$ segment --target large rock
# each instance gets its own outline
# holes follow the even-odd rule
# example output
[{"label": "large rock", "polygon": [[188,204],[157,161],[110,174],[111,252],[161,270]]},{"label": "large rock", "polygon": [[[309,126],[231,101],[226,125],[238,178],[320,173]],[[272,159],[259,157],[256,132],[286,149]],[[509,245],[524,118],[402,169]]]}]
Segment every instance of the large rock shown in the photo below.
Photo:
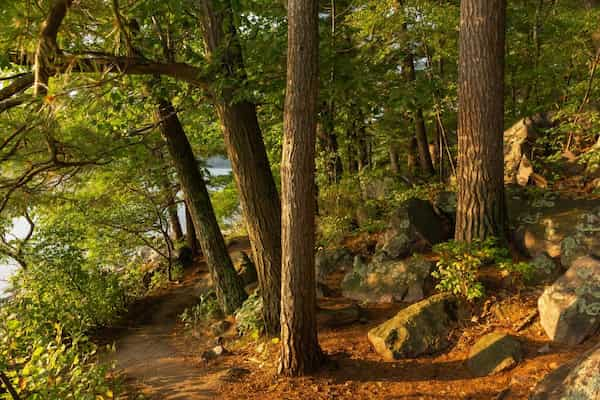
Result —
[{"label": "large rock", "polygon": [[429,245],[435,245],[451,238],[453,231],[453,224],[452,219],[435,207],[429,201],[413,198],[405,202],[390,215],[388,228],[380,238],[377,244],[377,253],[383,255],[389,260],[398,259],[407,256],[412,252],[414,246],[417,241],[422,241]]},{"label": "large rock", "polygon": [[458,307],[457,301],[453,296],[446,294],[439,294],[412,305],[400,311],[395,317],[372,329],[368,333],[368,339],[374,348],[376,352],[388,360],[396,360],[404,358],[412,358],[427,354],[431,354],[441,351],[449,345],[448,334],[457,321]]},{"label": "large rock", "polygon": [[[504,177],[505,183],[510,184],[518,183],[523,185],[527,184],[533,170],[525,177],[526,173],[529,169],[530,165],[529,161],[526,156],[531,153],[531,150],[539,134],[541,129],[552,126],[552,124],[548,115],[544,114],[537,114],[532,117],[525,118],[521,120],[504,132]],[[529,165],[522,165],[526,163]]]},{"label": "large rock", "polygon": [[577,359],[562,366],[549,374],[537,385],[529,399],[532,400],[596,400],[600,399],[600,343]]},{"label": "large rock", "polygon": [[[561,262],[567,268],[573,259],[582,255],[591,254],[600,255],[600,206],[600,200],[583,200],[548,198],[527,199],[523,196],[513,196],[508,198],[509,213],[512,225],[516,227],[514,238],[516,246],[525,254],[534,257],[547,253],[551,258],[562,257],[565,248],[577,247],[572,252],[573,254]],[[563,239],[568,242],[563,244]]]},{"label": "large rock", "polygon": [[353,264],[353,257],[349,250],[345,248],[337,248],[335,249],[322,249],[318,250],[315,256],[315,261],[316,277],[317,283],[326,284],[327,277],[334,272],[339,271],[345,271],[351,269]]},{"label": "large rock", "polygon": [[513,368],[521,361],[523,354],[520,342],[514,337],[504,333],[495,332],[484,336],[472,347],[467,360],[467,365],[470,371],[476,376],[485,376],[498,373]]},{"label": "large rock", "polygon": [[589,257],[583,257],[576,260],[565,274],[552,285],[547,287],[538,301],[538,306],[541,324],[549,338],[554,341],[570,345],[577,345],[600,329],[600,260]]},{"label": "large rock", "polygon": [[375,303],[399,301],[411,302],[420,300],[424,297],[423,288],[425,281],[434,264],[421,257],[415,256],[407,259],[396,261],[389,261],[376,258],[366,265],[360,257],[356,257],[352,271],[345,276],[342,282],[342,290],[345,297],[356,300]]},{"label": "large rock", "polygon": [[407,209],[410,224],[416,234],[430,245],[434,245],[445,241],[451,238],[453,231],[450,221],[437,213],[431,202],[414,198],[407,201]]}]

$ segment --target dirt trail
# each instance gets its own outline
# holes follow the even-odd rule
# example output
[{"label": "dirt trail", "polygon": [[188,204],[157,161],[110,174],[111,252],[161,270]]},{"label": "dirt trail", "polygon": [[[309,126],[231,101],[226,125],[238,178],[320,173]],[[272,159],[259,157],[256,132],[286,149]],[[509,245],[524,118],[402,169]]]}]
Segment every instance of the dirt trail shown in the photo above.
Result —
[{"label": "dirt trail", "polygon": [[[218,398],[217,389],[223,383],[221,379],[227,372],[228,368],[224,366],[205,366],[198,357],[199,349],[190,347],[189,341],[176,330],[178,316],[187,308],[198,303],[200,294],[207,289],[209,275],[198,271],[205,270],[205,265],[200,264],[197,271],[189,272],[182,283],[172,285],[161,294],[147,298],[130,311],[130,320],[134,321],[131,326],[122,331],[116,339],[116,352],[112,354],[112,358],[124,376],[128,385],[134,388],[147,399],[176,400],[201,400]],[[229,248],[231,253],[247,249],[245,243],[237,243]]]},{"label": "dirt trail", "polygon": [[216,390],[220,383],[220,378],[224,371],[204,368],[198,359],[192,359],[191,353],[186,353],[184,339],[174,333],[178,315],[187,307],[196,304],[204,285],[203,281],[191,281],[169,289],[167,294],[151,299],[155,301],[145,306],[137,317],[141,324],[126,330],[116,342],[116,351],[113,356],[118,369],[122,371],[128,384],[149,399],[173,400],[178,399],[201,400],[217,398]]}]

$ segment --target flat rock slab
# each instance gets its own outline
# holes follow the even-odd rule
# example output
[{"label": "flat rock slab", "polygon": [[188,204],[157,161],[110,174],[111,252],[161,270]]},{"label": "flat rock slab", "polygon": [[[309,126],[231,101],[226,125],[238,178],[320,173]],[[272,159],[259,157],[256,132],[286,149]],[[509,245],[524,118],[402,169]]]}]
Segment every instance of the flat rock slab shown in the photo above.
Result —
[{"label": "flat rock slab", "polygon": [[495,374],[513,368],[522,360],[523,354],[520,342],[514,337],[504,333],[494,332],[486,335],[477,341],[471,350],[467,361],[467,365],[472,374],[476,376],[485,376]]}]

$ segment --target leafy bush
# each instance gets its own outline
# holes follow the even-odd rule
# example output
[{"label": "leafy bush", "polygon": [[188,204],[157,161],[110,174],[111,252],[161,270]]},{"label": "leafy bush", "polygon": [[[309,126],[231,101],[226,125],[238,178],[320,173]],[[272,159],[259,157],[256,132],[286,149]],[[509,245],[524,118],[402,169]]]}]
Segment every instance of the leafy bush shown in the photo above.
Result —
[{"label": "leafy bush", "polygon": [[511,261],[501,262],[498,266],[501,269],[506,271],[510,273],[515,273],[519,275],[524,282],[528,282],[532,281],[535,277],[536,273],[536,267],[532,263],[526,262],[521,262],[515,263]]},{"label": "leafy bush", "polygon": [[5,371],[22,398],[33,399],[90,399],[111,398],[118,391],[119,385],[108,378],[109,367],[97,363],[96,354],[97,348],[89,339],[86,332],[99,325],[107,324],[115,319],[122,307],[122,297],[115,283],[100,274],[87,274],[76,268],[71,268],[66,272],[41,264],[30,266],[29,271],[20,274],[14,296],[0,307],[0,370]]},{"label": "leafy bush", "polygon": [[200,303],[194,306],[185,309],[179,317],[180,320],[184,325],[186,329],[192,329],[199,325],[199,324],[223,317],[223,314],[214,291],[211,291],[200,296]]},{"label": "leafy bush", "polygon": [[263,306],[261,297],[256,292],[251,295],[235,313],[236,323],[238,333],[242,336],[250,335],[255,338],[257,338],[264,333],[264,321],[262,316]]},{"label": "leafy bush", "polygon": [[470,243],[451,241],[434,246],[434,251],[439,254],[440,258],[437,264],[437,270],[431,273],[433,277],[440,280],[437,286],[439,290],[452,293],[465,298],[470,301],[484,296],[484,287],[478,280],[478,271],[481,266],[494,262],[502,262],[507,260],[509,254],[507,249],[498,247],[498,242],[494,239],[488,239],[484,241],[476,241]]},{"label": "leafy bush", "polygon": [[27,269],[19,272],[13,279],[13,296],[0,306],[0,370],[5,372],[22,398],[33,399],[59,399],[92,400],[113,398],[120,386],[109,378],[109,366],[99,364],[97,358],[98,349],[87,336],[91,330],[114,323],[125,308],[128,300],[125,290],[134,286],[135,274],[120,274],[96,262],[80,244],[81,231],[56,224],[44,225],[40,223],[41,227],[33,243]]},{"label": "leafy bush", "polygon": [[[20,318],[18,312],[24,311],[18,306],[10,302],[0,309],[0,371],[4,371],[21,397],[33,400],[59,399],[90,400],[113,398],[120,390],[120,384],[108,379],[109,366],[97,364],[96,354],[97,349],[83,333],[66,334],[59,323],[55,323],[51,328],[31,318]],[[0,398],[13,400],[7,395],[0,394]]]}]

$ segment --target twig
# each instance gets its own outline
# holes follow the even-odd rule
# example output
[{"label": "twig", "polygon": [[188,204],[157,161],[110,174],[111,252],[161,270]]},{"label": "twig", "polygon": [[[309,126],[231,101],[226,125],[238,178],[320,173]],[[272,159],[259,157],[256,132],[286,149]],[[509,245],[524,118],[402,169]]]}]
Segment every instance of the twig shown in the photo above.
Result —
[{"label": "twig", "polygon": [[515,328],[516,332],[519,332],[532,323],[538,315],[538,310],[536,309],[528,314],[523,321],[518,324]]},{"label": "twig", "polygon": [[0,372],[0,383],[4,384],[4,385],[7,389],[13,399],[14,400],[21,400],[20,396],[18,394],[12,385],[9,379],[5,374],[4,372]]}]

